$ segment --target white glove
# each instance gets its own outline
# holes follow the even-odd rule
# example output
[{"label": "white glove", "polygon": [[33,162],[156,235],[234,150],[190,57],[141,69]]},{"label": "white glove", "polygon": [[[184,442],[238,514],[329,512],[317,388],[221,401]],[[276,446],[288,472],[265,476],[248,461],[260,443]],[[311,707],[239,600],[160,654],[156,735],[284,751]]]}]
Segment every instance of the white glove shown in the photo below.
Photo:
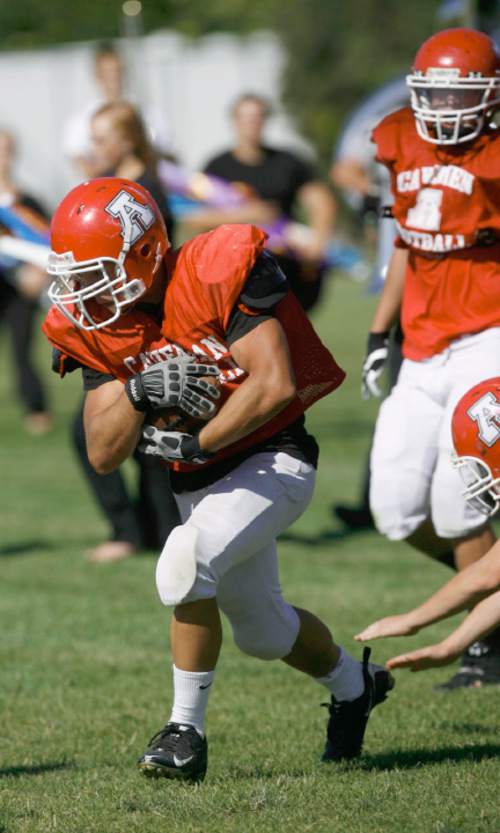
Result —
[{"label": "white glove", "polygon": [[216,406],[215,401],[221,396],[217,387],[204,380],[203,376],[218,376],[220,371],[216,365],[196,363],[184,357],[160,361],[126,380],[125,390],[134,408],[139,411],[145,411],[150,408],[157,409],[177,406],[192,416],[205,419],[215,414]]},{"label": "white glove", "polygon": [[201,447],[197,436],[175,431],[165,431],[145,424],[142,435],[143,439],[137,448],[145,454],[155,456],[173,462],[177,461],[188,463],[192,465],[201,465],[211,459],[214,455]]},{"label": "white glove", "polygon": [[382,399],[383,393],[378,386],[377,382],[385,367],[388,359],[389,349],[389,332],[371,333],[369,335],[362,373],[362,396],[364,400],[368,400],[371,395]]}]

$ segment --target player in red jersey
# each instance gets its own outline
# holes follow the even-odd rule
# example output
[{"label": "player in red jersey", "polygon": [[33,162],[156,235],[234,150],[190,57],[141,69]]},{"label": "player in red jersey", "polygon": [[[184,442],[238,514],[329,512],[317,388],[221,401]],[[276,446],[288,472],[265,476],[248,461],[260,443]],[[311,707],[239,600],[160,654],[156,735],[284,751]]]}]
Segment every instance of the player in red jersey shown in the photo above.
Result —
[{"label": "player in red jersey", "polygon": [[[484,515],[462,502],[460,478],[449,461],[452,448],[450,424],[454,407],[464,392],[480,379],[500,374],[500,131],[491,125],[491,117],[500,105],[500,60],[494,43],[485,33],[455,28],[433,35],[419,50],[407,82],[411,91],[411,106],[386,117],[373,131],[378,157],[390,173],[394,198],[393,214],[399,231],[387,278],[372,324],[363,372],[363,392],[378,394],[377,380],[387,358],[387,333],[401,310],[404,360],[397,383],[379,411],[371,460],[372,475],[370,501],[378,529],[391,540],[404,540],[426,553],[450,564],[452,554],[458,571],[485,555],[495,540]],[[497,631],[469,649],[457,674],[440,689],[500,681],[500,636]]]},{"label": "player in red jersey", "polygon": [[[44,331],[56,349],[56,364],[61,374],[81,363],[86,390],[85,423],[89,460],[103,474],[121,464],[141,441],[146,451],[166,460],[183,523],[166,540],[157,568],[157,587],[163,603],[174,608],[171,629],[175,697],[170,718],[138,762],[142,775],[198,781],[205,777],[207,758],[204,717],[221,645],[220,610],[229,618],[236,644],[242,651],[262,659],[279,659],[311,676],[328,690],[332,698],[323,761],[339,760],[359,754],[370,710],[384,700],[394,681],[388,671],[368,662],[369,649],[360,663],[335,644],[327,627],[312,614],[285,602],[280,588],[275,538],[302,514],[312,497],[319,447],[305,429],[304,410],[342,383],[344,374],[315,332],[272,256],[265,251],[266,234],[249,225],[223,226],[193,239],[174,252],[170,251],[163,221],[151,196],[138,185],[115,177],[87,181],[66,196],[53,217],[49,271],[55,278],[49,293],[54,303],[44,323]],[[195,415],[201,407],[216,414],[195,435],[147,427],[148,416],[171,404]],[[215,388],[200,377],[215,373],[221,382],[220,407],[210,397]]]}]

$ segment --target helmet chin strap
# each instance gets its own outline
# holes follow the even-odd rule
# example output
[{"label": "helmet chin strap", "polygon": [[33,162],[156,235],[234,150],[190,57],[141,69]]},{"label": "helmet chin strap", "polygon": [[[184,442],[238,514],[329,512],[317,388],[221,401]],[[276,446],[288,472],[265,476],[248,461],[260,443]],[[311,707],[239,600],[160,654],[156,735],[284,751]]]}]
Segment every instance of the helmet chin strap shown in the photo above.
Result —
[{"label": "helmet chin strap", "polygon": [[161,243],[159,242],[158,241],[156,254],[155,258],[155,262],[153,270],[152,275],[155,275],[159,268],[160,264],[162,260]]},{"label": "helmet chin strap", "polygon": [[[117,260],[118,265],[123,269],[124,279],[123,285],[120,291],[123,300],[122,304],[127,304],[135,302],[144,294],[145,286],[142,280],[137,278],[132,278],[129,280],[124,264],[126,258],[130,250],[132,243],[131,235],[133,230],[124,230],[123,246]],[[116,304],[117,298],[114,299]]]},{"label": "helmet chin strap", "polygon": [[123,284],[120,291],[123,299],[122,303],[130,303],[134,301],[144,293],[144,285],[142,280],[136,279],[128,280],[127,272],[124,265],[125,260],[130,250],[132,243],[131,234],[131,230],[125,229],[124,233],[123,244],[121,251],[117,259],[117,265],[123,269]]},{"label": "helmet chin strap", "polygon": [[120,253],[117,260],[118,264],[123,267],[124,266],[124,262],[130,250],[132,242],[131,236],[132,230],[130,226],[129,228],[124,230],[123,245]]}]

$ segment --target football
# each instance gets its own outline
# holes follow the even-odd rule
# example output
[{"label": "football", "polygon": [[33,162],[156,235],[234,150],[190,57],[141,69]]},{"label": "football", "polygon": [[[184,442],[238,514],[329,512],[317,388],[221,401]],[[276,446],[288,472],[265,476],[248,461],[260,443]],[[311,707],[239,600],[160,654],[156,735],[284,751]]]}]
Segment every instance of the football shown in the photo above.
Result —
[{"label": "football", "polygon": [[[150,409],[147,413],[145,424],[151,425],[161,430],[170,431],[174,431],[191,434],[196,434],[204,424],[216,414],[220,404],[220,400],[212,400],[215,405],[215,411],[211,413],[207,413],[202,417],[196,417],[189,414],[184,411],[177,406],[167,407],[159,409]],[[220,382],[218,376],[202,376],[201,379],[220,390]]]}]

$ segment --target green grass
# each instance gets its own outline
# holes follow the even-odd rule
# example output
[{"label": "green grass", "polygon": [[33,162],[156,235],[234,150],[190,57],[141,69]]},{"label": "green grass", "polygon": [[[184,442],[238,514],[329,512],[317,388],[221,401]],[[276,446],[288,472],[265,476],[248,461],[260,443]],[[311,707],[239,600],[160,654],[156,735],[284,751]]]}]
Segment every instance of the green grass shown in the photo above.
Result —
[{"label": "green grass", "polygon": [[[113,565],[92,565],[83,560],[84,551],[104,539],[108,532],[80,475],[69,444],[69,421],[82,396],[78,375],[61,382],[49,371],[50,349],[40,337],[37,358],[47,377],[58,425],[51,435],[34,439],[23,432],[21,409],[15,397],[8,345],[1,340],[0,410],[0,624],[2,632],[0,666],[0,833],[157,833],[309,831],[344,833],[499,833],[498,786],[500,778],[499,687],[438,696],[431,687],[452,673],[449,668],[415,675],[399,671],[395,690],[370,718],[363,757],[347,765],[318,765],[326,724],[326,692],[280,663],[260,663],[237,652],[227,631],[206,719],[210,753],[208,778],[199,786],[141,780],[135,768],[136,760],[170,713],[171,683],[168,631],[170,613],[158,601],[154,581],[154,552]],[[339,391],[315,406],[307,420],[322,448],[316,496],[306,514],[280,542],[282,581],[288,600],[315,611],[330,625],[337,640],[358,657],[362,652],[352,635],[375,618],[415,605],[447,578],[447,571],[400,544],[389,544],[374,532],[345,537],[330,511],[333,502],[356,502],[378,404],[360,401],[359,373],[366,332],[375,302],[357,285],[341,278],[331,282],[323,304],[313,319],[349,376]],[[449,620],[409,640],[374,643],[374,660],[382,662],[405,645],[417,646],[442,637],[457,620]]]}]

